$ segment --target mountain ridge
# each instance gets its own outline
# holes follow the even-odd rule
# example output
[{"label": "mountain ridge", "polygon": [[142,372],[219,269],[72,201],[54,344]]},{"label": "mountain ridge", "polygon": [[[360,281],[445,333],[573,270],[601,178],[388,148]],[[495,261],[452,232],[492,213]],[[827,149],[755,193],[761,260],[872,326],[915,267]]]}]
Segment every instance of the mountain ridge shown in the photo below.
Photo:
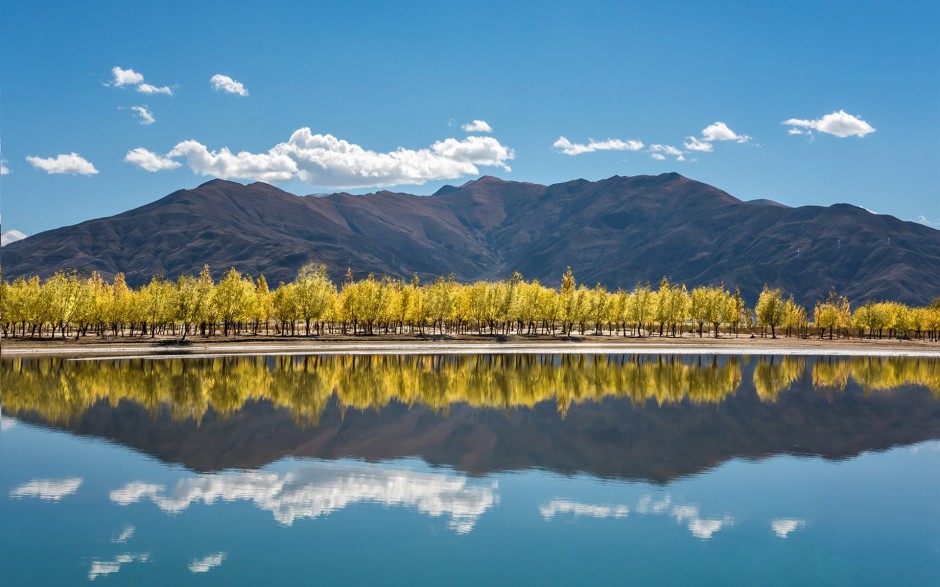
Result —
[{"label": "mountain ridge", "polygon": [[309,260],[325,264],[337,281],[350,266],[358,278],[368,273],[408,278],[415,272],[424,280],[452,273],[462,280],[504,278],[516,271],[554,286],[569,264],[580,282],[627,288],[648,280],[655,286],[663,276],[692,286],[708,283],[738,286],[751,302],[765,282],[793,294],[801,303],[810,304],[834,287],[855,303],[865,299],[892,299],[920,305],[940,295],[940,231],[847,204],[790,207],[766,200],[745,202],[718,188],[672,173],[653,176],[617,176],[593,182],[581,178],[547,186],[485,176],[423,196],[385,190],[363,195],[343,193],[300,197],[260,181],[246,185],[217,178],[173,193],[127,212],[41,233],[3,247],[4,278],[36,274],[46,277],[60,267],[99,272],[108,277],[122,270],[132,284],[141,284],[157,274],[168,277],[197,272],[207,262],[217,273],[231,266],[253,275],[264,274],[272,284],[292,279],[298,267]]}]

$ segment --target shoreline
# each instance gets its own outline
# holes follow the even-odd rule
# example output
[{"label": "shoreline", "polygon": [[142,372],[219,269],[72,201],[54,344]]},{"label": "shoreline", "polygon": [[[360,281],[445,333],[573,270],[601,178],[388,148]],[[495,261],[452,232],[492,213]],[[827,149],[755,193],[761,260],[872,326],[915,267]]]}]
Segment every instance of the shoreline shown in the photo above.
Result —
[{"label": "shoreline", "polygon": [[696,336],[639,338],[589,335],[567,338],[555,338],[547,336],[451,336],[423,337],[399,336],[329,336],[321,338],[242,337],[238,338],[191,339],[181,343],[176,339],[122,339],[101,340],[1,339],[0,356],[5,358],[52,356],[70,357],[81,360],[147,358],[196,358],[247,355],[281,356],[288,355],[322,355],[533,354],[656,354],[689,355],[760,355],[872,357],[940,357],[940,343],[913,340],[855,339],[811,339],[743,337],[701,338]]}]

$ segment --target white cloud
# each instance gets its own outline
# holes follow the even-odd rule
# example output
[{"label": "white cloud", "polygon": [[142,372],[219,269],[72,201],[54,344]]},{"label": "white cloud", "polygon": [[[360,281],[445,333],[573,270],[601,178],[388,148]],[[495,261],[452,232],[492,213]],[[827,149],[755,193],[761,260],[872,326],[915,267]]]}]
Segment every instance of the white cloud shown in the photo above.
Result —
[{"label": "white cloud", "polygon": [[127,85],[137,85],[142,83],[144,79],[143,75],[131,69],[123,69],[120,67],[116,66],[112,68],[113,81],[109,84],[115,87],[121,87]]},{"label": "white cloud", "polygon": [[250,94],[243,84],[226,75],[216,74],[210,80],[210,84],[213,90],[233,94],[244,97]]},{"label": "white cloud", "polygon": [[93,581],[100,576],[112,574],[119,572],[122,565],[134,562],[147,562],[149,558],[149,553],[144,553],[134,554],[126,553],[117,555],[114,561],[93,561],[88,576],[89,580]]},{"label": "white cloud", "polygon": [[703,129],[702,134],[704,140],[708,142],[719,141],[735,141],[739,143],[744,143],[749,141],[751,137],[746,135],[740,135],[731,130],[724,122],[718,121]]},{"label": "white cloud", "polygon": [[471,136],[461,140],[450,138],[436,142],[428,148],[415,150],[402,148],[386,153],[379,153],[330,135],[313,134],[308,127],[294,132],[287,142],[276,145],[265,153],[233,152],[226,148],[211,152],[205,145],[193,140],[184,141],[176,145],[164,158],[143,149],[135,149],[130,153],[138,153],[130,162],[151,161],[156,157],[164,161],[182,158],[194,173],[226,179],[246,179],[266,181],[283,181],[298,179],[315,186],[340,188],[379,187],[407,184],[420,184],[430,181],[479,174],[478,166],[492,166],[511,171],[507,162],[515,157],[513,150],[491,137]]},{"label": "white cloud", "polygon": [[112,68],[112,81],[105,84],[113,87],[134,86],[138,92],[146,94],[163,94],[172,96],[173,92],[171,88],[167,86],[158,87],[144,82],[144,76],[138,72],[131,69],[124,69],[116,66]]},{"label": "white cloud", "polygon": [[203,145],[191,139],[178,144],[167,154],[168,158],[183,157],[192,171],[198,174],[226,179],[251,179],[265,181],[286,181],[295,177],[299,172],[296,162],[284,153],[277,152],[273,149],[267,153],[255,154],[244,151],[234,154],[227,148],[211,152]]},{"label": "white cloud", "polygon": [[212,504],[221,501],[246,501],[265,511],[269,511],[279,523],[290,527],[297,519],[322,517],[357,503],[375,503],[387,506],[409,507],[432,517],[449,516],[448,527],[460,534],[470,533],[480,516],[499,502],[494,487],[473,482],[466,476],[449,473],[428,473],[390,467],[385,465],[323,463],[301,465],[289,471],[277,472],[260,470],[211,474],[182,479],[168,492],[166,486],[135,481],[110,493],[111,502],[121,505],[128,505],[146,499],[153,501],[160,509],[168,513],[180,513],[194,503]]},{"label": "white cloud", "polygon": [[140,124],[145,125],[149,125],[154,123],[155,119],[152,113],[149,108],[145,104],[140,106],[132,106],[131,109],[138,117],[140,120]]},{"label": "white cloud", "polygon": [[686,161],[683,151],[671,145],[654,144],[649,147],[648,152],[650,152],[652,158],[661,161],[666,159],[666,156],[674,156],[678,162],[682,162]]},{"label": "white cloud", "polygon": [[435,142],[430,149],[437,155],[446,159],[473,165],[494,166],[500,167],[508,171],[512,170],[505,162],[514,158],[514,154],[512,150],[501,144],[495,139],[490,137],[476,137],[472,136],[461,140],[450,138]]},{"label": "white cloud", "polygon": [[193,573],[205,573],[216,567],[220,566],[227,556],[227,553],[223,552],[219,552],[199,559],[194,559],[189,562],[188,568]]},{"label": "white cloud", "polygon": [[171,96],[173,95],[173,91],[170,87],[166,86],[157,87],[148,83],[143,83],[137,86],[137,91],[145,94],[163,94]]},{"label": "white cloud", "polygon": [[569,141],[566,137],[562,136],[552,144],[553,148],[560,150],[564,154],[572,156],[587,153],[598,151],[639,151],[645,146],[640,140],[632,139],[626,141],[619,139],[608,139],[604,141],[597,141],[590,138],[587,144],[573,143]]},{"label": "white cloud", "polygon": [[930,227],[940,227],[940,220],[932,221],[928,220],[925,215],[921,214],[916,217],[913,221]]},{"label": "white cloud", "polygon": [[875,128],[861,118],[848,113],[843,110],[827,114],[818,119],[813,120],[799,119],[789,119],[781,123],[791,127],[787,134],[810,134],[813,130],[843,138],[854,136],[860,138],[874,132]]},{"label": "white cloud", "polygon": [[670,145],[652,144],[649,150],[652,152],[656,152],[663,153],[667,155],[678,156],[683,154],[683,152],[677,148]]},{"label": "white cloud", "polygon": [[58,501],[70,495],[75,493],[83,481],[81,478],[68,478],[64,479],[37,479],[24,484],[17,487],[10,492],[10,497],[14,498],[33,497],[45,500]]},{"label": "white cloud", "polygon": [[783,539],[787,538],[789,534],[798,529],[805,527],[806,523],[804,520],[792,519],[777,519],[772,521],[771,525],[773,531],[778,537]]},{"label": "white cloud", "polygon": [[36,168],[51,174],[69,174],[90,175],[98,173],[93,164],[77,154],[73,152],[69,154],[60,154],[54,158],[43,158],[32,156],[26,157],[26,160]]},{"label": "white cloud", "polygon": [[124,158],[125,162],[131,163],[151,172],[174,169],[180,167],[181,163],[170,158],[161,156],[144,148],[136,148],[129,151]]},{"label": "white cloud", "polygon": [[694,151],[709,152],[713,152],[714,146],[709,142],[705,141],[701,141],[695,137],[690,136],[686,142],[684,142],[684,147],[688,150]]},{"label": "white cloud", "polygon": [[599,505],[575,502],[566,500],[553,500],[547,504],[540,506],[539,510],[544,519],[549,520],[558,514],[569,513],[577,517],[610,518],[624,518],[628,516],[630,511],[626,505]]},{"label": "white cloud", "polygon": [[477,119],[469,123],[461,125],[461,127],[464,131],[469,133],[476,132],[490,133],[494,131],[486,121]]}]

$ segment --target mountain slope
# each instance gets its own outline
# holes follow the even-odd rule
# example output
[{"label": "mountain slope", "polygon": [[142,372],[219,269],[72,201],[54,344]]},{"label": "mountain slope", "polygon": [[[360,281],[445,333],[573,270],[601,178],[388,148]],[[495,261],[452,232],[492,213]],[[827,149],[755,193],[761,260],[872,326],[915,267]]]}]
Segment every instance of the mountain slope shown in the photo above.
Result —
[{"label": "mountain slope", "polygon": [[358,277],[370,273],[406,278],[415,272],[424,280],[451,273],[464,280],[510,276],[513,270],[556,286],[566,265],[571,265],[579,282],[627,288],[647,279],[655,286],[663,276],[692,285],[723,282],[740,288],[751,303],[764,283],[783,288],[808,305],[834,287],[854,301],[889,298],[922,305],[940,294],[940,231],[845,204],[791,208],[768,201],[743,202],[718,189],[673,173],[656,176],[615,177],[595,182],[576,180],[548,186],[483,177],[459,187],[447,186],[432,197],[382,191],[367,195],[296,196],[264,183],[245,185],[216,179],[191,190],[182,190],[126,213],[38,234],[3,248],[4,277],[50,273],[61,267],[100,271],[108,277],[121,270],[137,285],[157,274],[197,273],[206,262],[218,273],[232,265],[253,275],[263,273],[272,284],[291,279],[299,266],[309,258],[326,264],[337,281],[349,266]]}]

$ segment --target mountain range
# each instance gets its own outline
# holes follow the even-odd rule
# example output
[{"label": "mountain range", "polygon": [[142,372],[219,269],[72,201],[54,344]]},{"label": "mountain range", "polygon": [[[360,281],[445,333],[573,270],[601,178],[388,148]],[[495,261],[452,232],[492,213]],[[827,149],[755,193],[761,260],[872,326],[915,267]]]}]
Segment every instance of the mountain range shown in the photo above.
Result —
[{"label": "mountain range", "polygon": [[460,280],[506,278],[516,271],[554,286],[570,264],[579,283],[628,288],[649,280],[655,289],[662,276],[690,285],[723,283],[740,289],[751,304],[765,283],[793,294],[800,303],[811,304],[833,288],[853,301],[889,299],[923,305],[940,295],[940,230],[847,205],[789,207],[769,200],[742,201],[717,188],[673,173],[654,176],[614,177],[594,182],[581,179],[546,186],[485,176],[458,186],[445,186],[429,197],[386,191],[363,195],[296,196],[267,184],[212,180],[194,189],[179,190],[156,201],[124,213],[40,233],[2,247],[3,278],[31,275],[47,276],[61,268],[97,271],[108,277],[123,271],[132,285],[140,285],[155,275],[170,277],[199,271],[206,262],[217,276],[230,266],[253,275],[264,274],[271,285],[290,280],[307,260],[325,264],[337,282],[350,267],[358,279],[369,273],[408,278],[415,272],[423,281],[452,273]]}]

